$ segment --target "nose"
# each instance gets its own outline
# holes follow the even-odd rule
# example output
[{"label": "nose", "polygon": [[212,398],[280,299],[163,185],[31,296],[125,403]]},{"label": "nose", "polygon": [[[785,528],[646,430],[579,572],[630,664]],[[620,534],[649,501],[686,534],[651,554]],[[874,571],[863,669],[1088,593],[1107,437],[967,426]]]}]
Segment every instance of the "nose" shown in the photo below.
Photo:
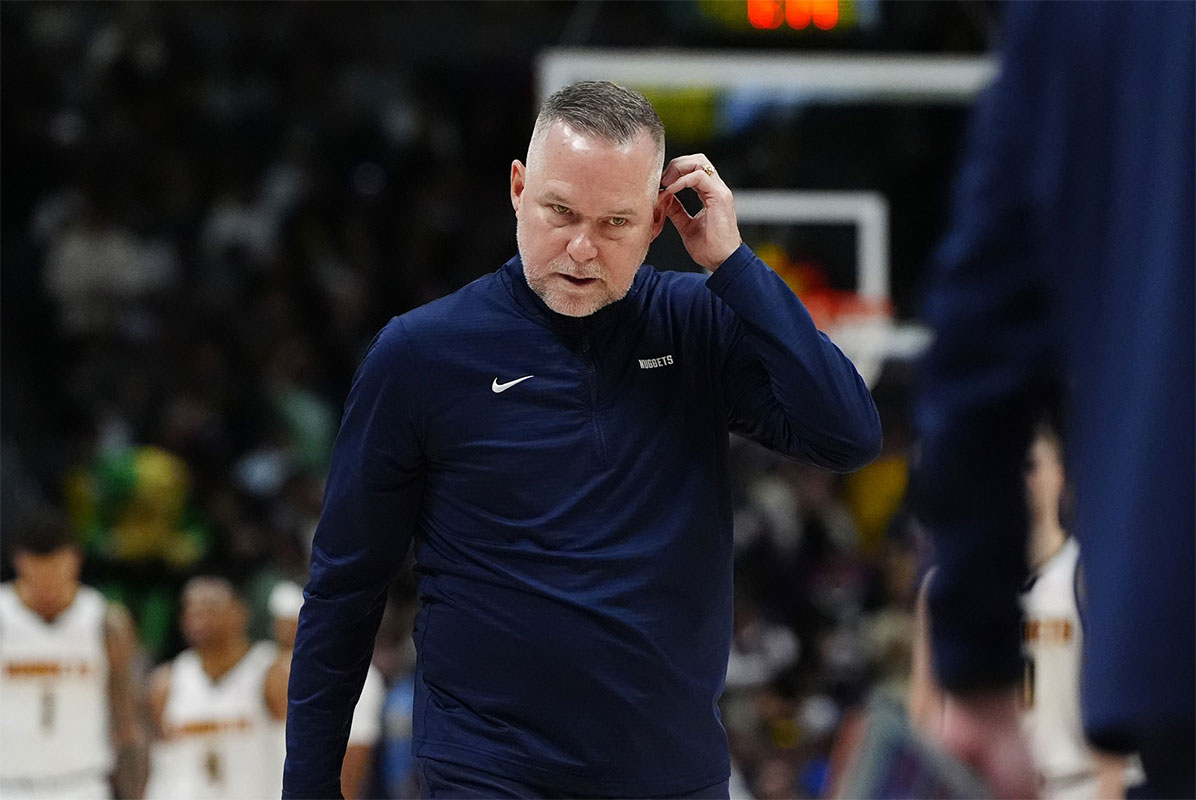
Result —
[{"label": "nose", "polygon": [[567,248],[567,252],[574,261],[580,264],[585,264],[597,257],[597,248],[594,244],[587,231],[583,230],[579,230],[571,239]]}]

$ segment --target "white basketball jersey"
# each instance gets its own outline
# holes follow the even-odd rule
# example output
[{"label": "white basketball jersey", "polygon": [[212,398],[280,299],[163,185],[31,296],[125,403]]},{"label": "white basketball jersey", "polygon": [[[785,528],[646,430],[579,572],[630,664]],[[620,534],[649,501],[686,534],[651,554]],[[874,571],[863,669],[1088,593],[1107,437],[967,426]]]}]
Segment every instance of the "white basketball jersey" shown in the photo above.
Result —
[{"label": "white basketball jersey", "polygon": [[1075,577],[1079,551],[1075,538],[1069,538],[1061,549],[1042,568],[1036,580],[1021,599],[1025,616],[1024,642],[1026,659],[1026,707],[1023,721],[1040,769],[1049,787],[1052,781],[1080,782],[1096,768],[1081,726],[1079,686],[1082,643],[1082,631],[1075,598]]},{"label": "white basketball jersey", "polygon": [[257,642],[235,667],[215,682],[204,671],[197,653],[187,649],[172,662],[170,688],[163,716],[164,741],[156,742],[151,752],[151,775],[146,797],[167,800],[215,800],[219,798],[250,800],[268,797],[273,785],[265,781],[263,765],[271,760],[272,749],[268,734],[272,720],[264,699],[264,678],[277,653],[274,643]]},{"label": "white basketball jersey", "polygon": [[97,590],[81,585],[71,605],[50,623],[22,604],[12,583],[0,584],[0,786],[66,785],[77,779],[102,778],[113,768],[113,754],[109,731],[108,662],[105,631],[106,601]]}]

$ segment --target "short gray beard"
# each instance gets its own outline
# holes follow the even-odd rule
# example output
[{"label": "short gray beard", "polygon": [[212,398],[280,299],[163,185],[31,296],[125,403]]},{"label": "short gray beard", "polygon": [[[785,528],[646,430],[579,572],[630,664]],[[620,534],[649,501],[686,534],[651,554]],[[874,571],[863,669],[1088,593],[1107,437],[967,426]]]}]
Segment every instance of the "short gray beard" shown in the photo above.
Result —
[{"label": "short gray beard", "polygon": [[[574,313],[566,309],[563,303],[559,302],[553,293],[544,287],[534,284],[528,274],[526,266],[527,262],[520,232],[520,226],[517,219],[516,232],[517,248],[524,265],[523,274],[525,281],[531,290],[553,311],[564,316],[582,318],[590,316],[603,308],[624,299],[629,292],[634,279],[630,282],[624,291],[616,297],[609,292],[593,300],[593,307],[583,307],[583,313]],[[560,259],[550,262],[548,271],[545,277],[557,271],[554,267],[560,263]],[[640,266],[645,262],[648,250],[646,247],[639,260]],[[562,269],[558,271],[573,274],[567,269]],[[579,275],[575,277],[597,277],[599,276]],[[610,286],[604,281],[604,286],[608,291]]]}]

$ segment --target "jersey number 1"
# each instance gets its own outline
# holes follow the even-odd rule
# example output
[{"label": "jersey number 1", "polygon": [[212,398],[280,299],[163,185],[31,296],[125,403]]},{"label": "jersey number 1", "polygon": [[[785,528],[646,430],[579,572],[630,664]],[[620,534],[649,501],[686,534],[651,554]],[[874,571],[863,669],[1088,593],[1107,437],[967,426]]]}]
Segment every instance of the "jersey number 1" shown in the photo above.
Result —
[{"label": "jersey number 1", "polygon": [[41,726],[44,733],[49,734],[53,731],[56,719],[56,697],[52,688],[47,686],[43,688],[41,700]]}]

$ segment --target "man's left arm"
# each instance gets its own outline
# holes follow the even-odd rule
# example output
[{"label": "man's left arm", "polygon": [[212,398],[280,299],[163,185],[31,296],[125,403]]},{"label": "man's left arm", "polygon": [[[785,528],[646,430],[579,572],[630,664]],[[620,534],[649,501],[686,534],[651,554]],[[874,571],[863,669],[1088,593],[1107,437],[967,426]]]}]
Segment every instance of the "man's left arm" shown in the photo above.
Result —
[{"label": "man's left arm", "polygon": [[[699,154],[674,159],[662,173],[664,207],[694,261],[713,272],[706,285],[734,312],[735,320],[728,337],[724,380],[730,427],[780,452],[817,466],[844,473],[861,467],[876,457],[882,444],[879,417],[868,388],[849,359],[816,327],[805,307],[789,287],[740,240],[732,193],[703,155]],[[674,195],[683,188],[695,189],[703,203],[703,210],[691,217]]]},{"label": "man's left arm", "polygon": [[108,686],[111,732],[115,758],[113,781],[117,796],[121,798],[139,798],[143,796],[148,775],[148,737],[143,721],[144,706],[135,673],[138,645],[131,617],[123,606],[110,603],[105,618],[105,639],[109,667]]}]

